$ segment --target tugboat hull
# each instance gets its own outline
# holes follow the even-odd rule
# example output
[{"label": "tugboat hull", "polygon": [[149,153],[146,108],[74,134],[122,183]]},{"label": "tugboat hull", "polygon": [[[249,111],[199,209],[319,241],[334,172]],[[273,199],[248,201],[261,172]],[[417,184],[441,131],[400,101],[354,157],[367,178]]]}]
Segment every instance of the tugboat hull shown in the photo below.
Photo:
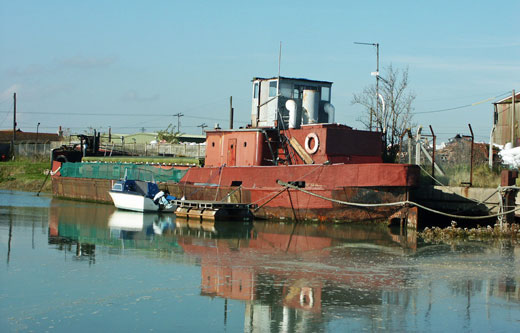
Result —
[{"label": "tugboat hull", "polygon": [[[252,212],[256,218],[316,221],[346,221],[387,220],[393,215],[403,212],[407,208],[397,204],[393,206],[365,207],[349,205],[345,203],[364,204],[378,204],[397,203],[409,200],[409,190],[418,184],[419,168],[411,165],[374,163],[376,164],[302,165],[292,166],[201,168],[191,169],[178,184],[167,184],[169,190],[173,195],[194,200],[206,200],[256,204],[257,208]],[[286,188],[278,184],[278,180],[298,186],[298,188]]]}]

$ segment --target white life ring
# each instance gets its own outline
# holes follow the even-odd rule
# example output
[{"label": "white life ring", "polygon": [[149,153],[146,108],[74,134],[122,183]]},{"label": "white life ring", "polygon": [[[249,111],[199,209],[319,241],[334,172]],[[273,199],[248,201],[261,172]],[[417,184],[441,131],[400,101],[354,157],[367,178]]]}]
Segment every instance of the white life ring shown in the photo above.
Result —
[{"label": "white life ring", "polygon": [[[310,154],[314,154],[318,151],[319,145],[319,139],[316,133],[312,132],[308,134],[305,140],[305,150]],[[312,149],[310,146],[310,142],[312,138],[314,143]]]},{"label": "white life ring", "polygon": [[301,287],[300,298],[300,306],[305,309],[312,309],[314,301],[313,292],[312,288],[308,287],[303,287],[302,289]]}]

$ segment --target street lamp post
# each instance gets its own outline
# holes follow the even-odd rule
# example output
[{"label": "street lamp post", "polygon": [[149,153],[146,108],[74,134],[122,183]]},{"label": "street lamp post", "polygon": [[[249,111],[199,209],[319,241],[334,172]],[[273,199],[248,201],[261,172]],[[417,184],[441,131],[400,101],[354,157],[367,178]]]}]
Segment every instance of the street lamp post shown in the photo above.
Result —
[{"label": "street lamp post", "polygon": [[[375,46],[376,48],[376,58],[377,56],[376,63],[376,72],[374,73],[376,77],[376,92],[375,96],[376,104],[376,115],[378,114],[379,106],[378,97],[379,99],[379,43],[370,43],[358,42],[354,42],[354,44],[365,45]],[[370,113],[370,131],[372,131],[372,110]]]}]

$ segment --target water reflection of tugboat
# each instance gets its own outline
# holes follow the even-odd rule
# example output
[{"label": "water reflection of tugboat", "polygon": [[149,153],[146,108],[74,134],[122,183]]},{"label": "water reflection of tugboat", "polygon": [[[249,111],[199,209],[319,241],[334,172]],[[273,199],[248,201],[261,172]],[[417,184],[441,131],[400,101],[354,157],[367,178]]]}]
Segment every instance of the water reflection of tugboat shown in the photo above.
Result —
[{"label": "water reflection of tugboat", "polygon": [[[248,239],[203,238],[195,234],[181,233],[181,227],[176,230],[179,244],[186,253],[200,257],[201,271],[201,295],[246,301],[245,331],[268,324],[275,331],[280,327],[285,327],[290,331],[319,331],[319,318],[332,308],[352,304],[381,304],[384,291],[392,291],[405,286],[406,276],[402,270],[381,264],[388,261],[397,262],[405,250],[392,240],[392,235],[366,226],[350,226],[346,228],[318,228],[310,225],[300,225],[296,227],[289,225],[265,223],[255,223]],[[380,243],[382,251],[377,251],[377,256],[370,257],[370,252],[362,245]]]},{"label": "water reflection of tugboat", "polygon": [[[431,311],[450,308],[452,300],[469,311],[471,302],[483,302],[502,314],[503,305],[497,298],[518,302],[520,285],[515,263],[520,254],[518,246],[505,242],[499,251],[500,263],[509,262],[510,270],[499,270],[484,277],[481,273],[481,255],[489,254],[490,247],[479,245],[454,246],[437,244],[432,246],[411,241],[413,235],[393,235],[387,227],[350,224],[346,225],[323,225],[266,223],[236,224],[224,223],[202,224],[179,220],[169,220],[157,214],[158,219],[134,218],[124,214],[115,213],[113,207],[107,205],[75,204],[61,202],[50,207],[49,242],[61,251],[70,252],[76,260],[86,260],[95,264],[95,255],[101,253],[124,255],[148,251],[150,260],[156,256],[164,258],[163,253],[174,252],[185,262],[201,267],[200,293],[202,297],[220,298],[224,304],[224,318],[226,318],[228,301],[245,307],[244,330],[293,331],[303,332],[326,331],[339,320],[353,319],[365,322],[349,330],[357,330],[372,324],[379,328],[378,318],[386,318],[385,329],[397,332],[409,318],[427,317]],[[461,253],[467,266],[454,268],[450,263],[456,250]],[[441,301],[431,295],[444,295],[448,292],[454,295]],[[417,284],[417,279],[428,282],[426,287]],[[478,263],[478,271],[470,271],[474,263]],[[451,271],[456,273],[449,280],[444,279]],[[415,304],[427,305],[426,309],[416,308]],[[424,251],[425,247],[433,247],[434,251]],[[496,297],[491,301],[485,301],[490,297]]]}]

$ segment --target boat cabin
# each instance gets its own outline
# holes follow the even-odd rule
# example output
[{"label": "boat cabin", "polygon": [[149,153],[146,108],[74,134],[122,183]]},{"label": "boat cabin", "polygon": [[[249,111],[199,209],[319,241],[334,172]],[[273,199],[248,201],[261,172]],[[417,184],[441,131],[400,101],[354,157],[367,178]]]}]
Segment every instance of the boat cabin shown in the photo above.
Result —
[{"label": "boat cabin", "polygon": [[[334,108],[330,103],[332,82],[311,80],[300,78],[275,77],[271,78],[256,78],[252,79],[253,85],[252,112],[251,116],[252,122],[252,127],[275,127],[279,125],[283,128],[298,127],[302,124],[327,123],[334,123]],[[283,124],[279,122],[283,119]]]},{"label": "boat cabin", "polygon": [[267,79],[253,78],[252,124],[246,128],[225,130],[219,129],[207,131],[205,167],[233,166],[259,166],[336,163],[382,163],[382,146],[381,133],[356,130],[346,125],[334,124],[334,108],[331,103],[331,82],[279,77]]}]

